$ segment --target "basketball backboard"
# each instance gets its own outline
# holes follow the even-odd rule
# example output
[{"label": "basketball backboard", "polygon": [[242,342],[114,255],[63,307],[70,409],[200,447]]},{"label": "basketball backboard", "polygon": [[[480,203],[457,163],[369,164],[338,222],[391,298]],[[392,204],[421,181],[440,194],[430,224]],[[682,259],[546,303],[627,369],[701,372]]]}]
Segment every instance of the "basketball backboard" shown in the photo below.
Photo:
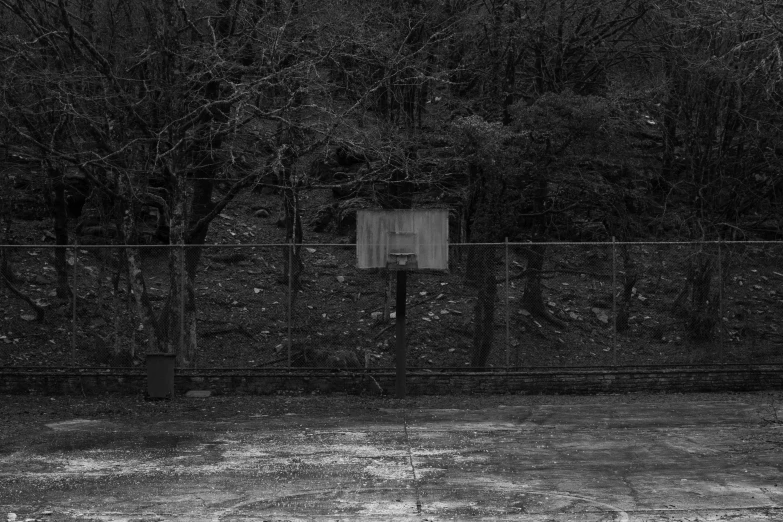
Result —
[{"label": "basketball backboard", "polygon": [[386,268],[393,270],[428,270],[443,271],[448,269],[448,209],[415,209],[413,210],[358,210],[357,215],[357,267],[361,269]]}]

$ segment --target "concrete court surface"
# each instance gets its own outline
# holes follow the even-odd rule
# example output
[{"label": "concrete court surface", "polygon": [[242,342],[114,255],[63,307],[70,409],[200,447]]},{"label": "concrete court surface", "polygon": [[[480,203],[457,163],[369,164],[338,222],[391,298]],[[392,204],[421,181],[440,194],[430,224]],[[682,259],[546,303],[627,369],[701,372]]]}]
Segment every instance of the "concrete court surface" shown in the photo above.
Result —
[{"label": "concrete court surface", "polygon": [[639,521],[783,521],[783,429],[775,417],[783,419],[779,394],[693,395],[422,397],[403,400],[354,397],[217,397],[197,399],[179,397],[169,403],[146,403],[137,398],[82,399],[0,396],[1,401],[34,401],[33,405],[8,407],[0,420],[0,520],[95,521],[413,520]]}]

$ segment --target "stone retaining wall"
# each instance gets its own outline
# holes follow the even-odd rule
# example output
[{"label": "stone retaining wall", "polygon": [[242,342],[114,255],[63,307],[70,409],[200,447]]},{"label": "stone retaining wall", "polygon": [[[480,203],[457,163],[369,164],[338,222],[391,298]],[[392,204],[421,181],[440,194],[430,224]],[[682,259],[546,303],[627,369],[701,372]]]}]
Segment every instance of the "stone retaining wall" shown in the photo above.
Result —
[{"label": "stone retaining wall", "polygon": [[[499,371],[476,372],[449,370],[420,371],[408,371],[407,386],[408,395],[449,394],[580,394],[658,392],[705,392],[750,391],[783,389],[783,365],[712,365],[708,366],[632,367],[544,369],[505,372]],[[214,395],[264,395],[280,393],[325,393],[371,394],[379,392],[373,380],[388,394],[394,394],[395,374],[391,369],[375,369],[353,372],[330,369],[296,370],[226,370],[220,369],[184,370],[175,372],[175,394],[183,394],[189,390],[211,390]],[[147,386],[146,372],[142,370],[106,369],[0,368],[0,393],[57,395],[64,394],[94,395],[105,394],[142,394]]]}]

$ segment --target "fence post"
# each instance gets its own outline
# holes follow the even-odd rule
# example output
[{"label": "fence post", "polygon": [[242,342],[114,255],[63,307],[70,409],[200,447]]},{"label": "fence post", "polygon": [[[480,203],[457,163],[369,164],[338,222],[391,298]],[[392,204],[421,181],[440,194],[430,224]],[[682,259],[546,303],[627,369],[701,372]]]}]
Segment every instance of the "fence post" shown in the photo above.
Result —
[{"label": "fence post", "polygon": [[510,340],[509,307],[509,293],[510,289],[509,272],[509,259],[508,236],[505,239],[505,324],[506,330],[505,334],[506,350],[506,367],[510,367],[510,351],[511,347]]},{"label": "fence post", "polygon": [[722,256],[721,241],[719,238],[718,245],[718,272],[719,280],[718,282],[719,288],[719,347],[720,351],[719,356],[721,363],[725,363],[724,340],[724,323],[723,319],[724,315],[724,301],[723,290],[724,280],[722,272]]},{"label": "fence post", "polygon": [[292,238],[290,246],[289,257],[289,264],[288,269],[289,273],[288,290],[288,316],[287,320],[288,324],[287,327],[288,331],[287,356],[287,366],[291,368],[292,328],[292,306],[293,300],[292,296],[293,290],[293,267],[294,245],[294,239]]},{"label": "fence post", "polygon": [[71,361],[75,366],[76,350],[76,328],[77,324],[76,320],[77,316],[77,302],[78,290],[77,277],[78,255],[78,244],[74,240],[73,268],[72,273],[73,284],[72,297],[72,328],[71,351]]},{"label": "fence post", "polygon": [[616,329],[617,323],[616,300],[616,241],[614,236],[612,236],[612,315],[612,364],[617,365],[617,350]]},{"label": "fence post", "polygon": [[184,358],[191,359],[186,352],[185,341],[185,277],[184,273],[185,267],[185,255],[184,240],[181,245],[180,254],[180,315],[180,341],[179,339],[181,357]]}]

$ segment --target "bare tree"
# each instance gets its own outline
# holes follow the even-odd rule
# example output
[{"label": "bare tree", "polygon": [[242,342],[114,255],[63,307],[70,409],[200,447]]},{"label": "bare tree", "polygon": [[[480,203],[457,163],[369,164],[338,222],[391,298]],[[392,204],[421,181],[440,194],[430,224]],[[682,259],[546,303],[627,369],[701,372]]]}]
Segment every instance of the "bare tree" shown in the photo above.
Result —
[{"label": "bare tree", "polygon": [[[13,20],[14,31],[3,39],[3,72],[7,81],[0,118],[48,168],[53,208],[62,210],[62,184],[66,170],[74,170],[85,176],[94,190],[117,202],[118,238],[138,315],[148,338],[150,350],[175,353],[180,336],[185,336],[187,349],[177,354],[182,365],[192,360],[196,344],[194,283],[201,253],[211,222],[243,189],[261,181],[276,182],[284,149],[298,147],[307,137],[300,133],[295,144],[279,136],[291,134],[291,110],[298,104],[314,59],[265,63],[264,57],[292,49],[302,33],[273,30],[283,13],[271,13],[225,0],[195,4],[166,0],[118,1],[98,6],[88,2],[57,2],[34,1],[23,4],[2,0],[0,12]],[[144,207],[156,207],[170,227],[169,243],[181,246],[169,250],[170,293],[163,311],[156,314],[150,303],[139,249],[140,217]],[[177,312],[184,266],[186,331],[182,332]],[[67,245],[67,226],[57,214],[56,229],[64,232],[58,243]],[[216,194],[217,183],[228,184],[226,192]]]}]

